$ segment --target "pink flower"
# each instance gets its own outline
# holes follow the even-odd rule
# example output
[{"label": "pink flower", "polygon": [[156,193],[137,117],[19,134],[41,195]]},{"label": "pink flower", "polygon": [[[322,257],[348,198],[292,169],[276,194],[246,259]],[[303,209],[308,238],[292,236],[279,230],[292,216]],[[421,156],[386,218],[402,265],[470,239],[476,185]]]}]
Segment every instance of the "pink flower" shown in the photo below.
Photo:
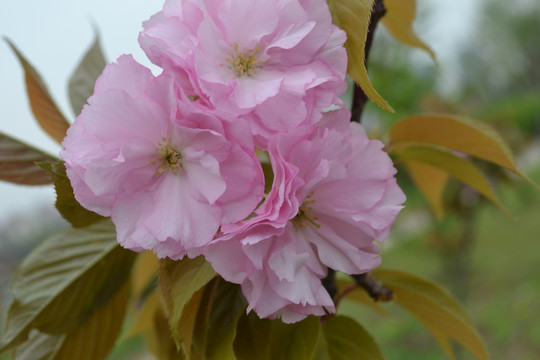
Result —
[{"label": "pink flower", "polygon": [[[268,149],[274,173],[273,188],[257,211],[256,217],[234,224],[223,225],[221,234],[205,248],[204,254],[219,274],[229,281],[241,284],[250,309],[254,309],[261,317],[281,317],[284,322],[295,322],[311,314],[318,315],[335,311],[333,303],[320,281],[327,274],[327,267],[351,274],[365,273],[379,265],[378,247],[372,242],[385,239],[406,198],[394,179],[395,170],[389,157],[382,149],[382,142],[368,139],[361,125],[351,124],[345,131],[321,127],[300,127],[286,134],[272,136]],[[348,111],[338,111],[338,119],[334,119],[341,127],[349,117]]]},{"label": "pink flower", "polygon": [[167,0],[163,10],[145,23],[139,40],[142,47],[152,61],[175,75],[176,79],[199,97],[201,102],[238,116],[243,115],[248,119],[258,140],[257,146],[263,147],[272,134],[288,130],[303,124],[312,124],[319,120],[319,112],[312,110],[325,108],[338,101],[338,97],[346,88],[345,78],[347,57],[344,47],[345,33],[332,24],[330,13],[325,0],[250,0]]},{"label": "pink flower", "polygon": [[202,247],[210,241],[223,223],[239,221],[249,215],[260,201],[263,189],[262,174],[247,124],[240,121],[223,121],[199,108],[178,89],[172,79],[164,75],[155,78],[148,69],[137,63],[129,56],[121,56],[116,64],[108,65],[97,82],[94,94],[69,130],[63,143],[64,149],[61,153],[77,199],[83,206],[104,216],[110,216],[116,225],[119,243],[124,247],[137,251],[150,248],[160,257],[181,258],[185,255],[196,256]]}]

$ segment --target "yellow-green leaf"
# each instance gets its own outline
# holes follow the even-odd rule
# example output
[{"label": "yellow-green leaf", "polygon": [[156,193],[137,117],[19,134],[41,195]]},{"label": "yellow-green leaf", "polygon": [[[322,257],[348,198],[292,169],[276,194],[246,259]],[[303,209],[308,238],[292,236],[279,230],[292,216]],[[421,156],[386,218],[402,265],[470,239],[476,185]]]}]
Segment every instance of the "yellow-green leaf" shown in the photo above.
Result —
[{"label": "yellow-green leaf", "polygon": [[398,40],[407,45],[419,48],[425,50],[435,61],[435,55],[431,48],[418,37],[414,31],[412,24],[415,18],[416,8],[416,0],[384,0],[384,5],[387,11],[383,17],[382,22],[391,34]]},{"label": "yellow-green leaf", "polygon": [[415,161],[420,163],[427,164],[442,170],[473,188],[504,210],[504,208],[498,199],[491,186],[485,176],[473,165],[469,159],[458,156],[442,149],[431,146],[409,146],[398,152],[397,153],[400,158],[408,162]]},{"label": "yellow-green leaf", "polygon": [[129,331],[123,336],[123,340],[126,340],[137,335],[150,332],[152,331],[154,324],[154,320],[158,312],[161,312],[161,306],[159,297],[157,291],[154,291],[148,295],[141,304],[137,304],[135,315],[134,314],[135,319],[133,324]]},{"label": "yellow-green leaf", "polygon": [[96,35],[93,43],[86,53],[69,80],[68,89],[69,98],[74,115],[78,115],[81,111],[88,98],[93,94],[94,88],[94,84],[106,65],[106,61],[102,51],[99,39],[99,36]]},{"label": "yellow-green leaf", "polygon": [[430,331],[435,338],[442,350],[447,355],[450,360],[456,360],[456,356],[452,344],[452,339],[444,332],[435,327],[429,322],[423,321],[423,323]]},{"label": "yellow-green leaf", "polygon": [[156,255],[152,251],[147,250],[140,252],[134,265],[131,275],[131,279],[133,286],[133,292],[136,298],[141,298],[151,285],[157,276],[157,271],[159,267],[159,261]]},{"label": "yellow-green leaf", "polygon": [[8,44],[16,55],[25,73],[25,80],[27,93],[32,111],[38,123],[46,133],[59,143],[61,143],[67,132],[70,125],[55,103],[40,76],[30,63],[26,60],[22,54],[9,39],[5,38]]},{"label": "yellow-green leaf", "polygon": [[158,311],[155,312],[150,331],[144,333],[145,341],[149,349],[156,357],[156,359],[163,360],[184,360],[185,358],[178,350],[174,340],[172,338],[169,323],[162,310],[162,307],[158,307]]},{"label": "yellow-green leaf", "polygon": [[481,122],[462,117],[452,115],[428,114],[407,117],[394,124],[390,131],[391,150],[396,151],[412,145],[429,144],[461,152],[493,163],[508,169],[521,176],[525,177],[517,167],[511,151],[501,137],[489,126]]},{"label": "yellow-green leaf", "polygon": [[372,337],[364,328],[353,319],[343,316],[334,316],[322,325],[322,338],[323,346],[319,348],[320,352],[317,358],[333,360],[346,360],[350,359],[365,360],[383,360],[382,353]]},{"label": "yellow-green leaf", "polygon": [[45,171],[35,164],[37,162],[56,162],[58,159],[4,134],[0,133],[0,180],[11,182],[16,184],[29,185],[43,185],[50,184],[54,181]]},{"label": "yellow-green leaf", "polygon": [[182,341],[179,332],[179,325],[184,307],[196,292],[203,287],[216,276],[215,272],[209,263],[205,261],[204,257],[200,256],[193,259],[185,258],[179,261],[167,259],[162,259],[160,262],[159,276],[160,292],[164,308],[165,314],[169,321],[172,336],[179,348]]},{"label": "yellow-green leaf", "polygon": [[449,352],[448,338],[454,339],[463,346],[478,359],[483,360],[489,359],[487,350],[482,340],[462,306],[446,291],[438,285],[430,281],[405,272],[379,269],[374,272],[378,279],[395,293],[395,301],[408,310],[430,329],[435,329],[435,335],[445,352]]},{"label": "yellow-green leaf", "polygon": [[61,231],[47,239],[35,248],[25,259],[15,273],[11,285],[11,291],[14,300],[9,309],[6,330],[0,342],[0,351],[6,350],[26,340],[30,331],[34,329],[51,334],[65,334],[71,332],[87,320],[94,310],[107,303],[128,279],[132,264],[136,253],[119,247],[116,241],[116,233],[111,221],[102,221],[83,229],[68,229]]},{"label": "yellow-green leaf", "polygon": [[126,334],[122,338],[124,341],[142,333],[149,351],[155,355],[156,359],[165,360],[169,360],[184,359],[171,336],[170,326],[163,312],[160,299],[157,291],[153,291],[145,297],[144,301],[136,310],[134,324]]},{"label": "yellow-green leaf", "polygon": [[333,18],[333,22],[339,27],[347,33],[347,39],[345,46],[348,56],[348,73],[362,89],[367,96],[378,105],[387,111],[394,112],[392,108],[377,92],[373,87],[370,80],[364,63],[365,53],[365,46],[373,2],[373,0],[327,0],[328,5]]},{"label": "yellow-green leaf", "polygon": [[434,211],[439,218],[442,218],[444,214],[444,208],[442,200],[442,195],[448,179],[448,174],[447,172],[429,164],[411,160],[405,162],[408,171],[413,181],[422,194],[424,195],[432,207]]}]

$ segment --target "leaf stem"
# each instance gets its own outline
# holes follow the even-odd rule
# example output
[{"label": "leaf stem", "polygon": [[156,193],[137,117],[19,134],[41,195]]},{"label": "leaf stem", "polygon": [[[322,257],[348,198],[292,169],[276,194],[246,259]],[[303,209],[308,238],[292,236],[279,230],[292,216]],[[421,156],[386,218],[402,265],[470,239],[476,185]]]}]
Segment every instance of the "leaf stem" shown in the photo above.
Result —
[{"label": "leaf stem", "polygon": [[[364,64],[367,70],[368,66],[368,59],[371,48],[376,27],[379,21],[386,13],[386,9],[383,0],[375,0],[372,9],[371,14],[364,51]],[[351,121],[360,123],[363,110],[368,100],[367,96],[358,84],[354,83],[353,102],[351,112]]]}]

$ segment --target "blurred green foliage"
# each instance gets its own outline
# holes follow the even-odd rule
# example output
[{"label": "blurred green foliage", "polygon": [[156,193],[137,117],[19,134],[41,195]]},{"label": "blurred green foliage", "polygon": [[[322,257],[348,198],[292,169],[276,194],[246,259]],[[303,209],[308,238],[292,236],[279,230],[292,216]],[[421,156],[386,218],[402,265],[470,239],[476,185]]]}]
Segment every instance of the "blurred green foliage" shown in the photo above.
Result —
[{"label": "blurred green foliage", "polygon": [[[540,294],[540,280],[538,276],[540,197],[539,191],[525,181],[518,181],[506,173],[486,168],[501,200],[512,216],[508,216],[494,206],[476,197],[456,182],[445,191],[445,200],[451,211],[444,220],[435,221],[424,200],[415,191],[404,171],[399,172],[399,182],[408,195],[407,207],[401,215],[396,228],[382,249],[383,267],[413,272],[437,281],[458,295],[481,332],[494,359],[536,359],[540,351],[540,311],[536,305]],[[450,99],[436,92],[437,65],[415,65],[412,50],[397,44],[379,28],[370,56],[369,69],[374,86],[396,110],[396,114],[385,113],[370,103],[362,119],[374,135],[384,133],[394,121],[410,114],[433,111],[468,114],[495,125],[519,159],[533,155],[525,171],[536,183],[540,183],[540,157],[535,155],[540,135],[540,48],[537,43],[540,33],[540,7],[533,1],[508,2],[484,0],[477,15],[478,24],[460,53],[457,94]],[[400,360],[447,359],[432,336],[418,321],[394,304],[384,304],[390,315],[383,317],[367,308],[360,311],[345,301],[340,311],[354,314],[359,323],[370,324],[370,330],[388,359]],[[473,212],[468,212],[466,202],[478,204]],[[459,353],[458,359],[469,359],[468,354]]]}]

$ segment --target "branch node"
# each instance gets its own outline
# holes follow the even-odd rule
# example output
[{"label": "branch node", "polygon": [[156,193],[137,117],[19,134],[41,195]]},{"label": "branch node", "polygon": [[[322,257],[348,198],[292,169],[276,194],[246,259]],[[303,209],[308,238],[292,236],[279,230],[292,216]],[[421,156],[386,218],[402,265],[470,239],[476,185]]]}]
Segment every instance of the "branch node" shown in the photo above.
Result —
[{"label": "branch node", "polygon": [[364,289],[370,296],[373,300],[383,302],[388,302],[394,299],[394,293],[378,280],[373,274],[367,273],[363,274],[355,275],[351,275],[358,285]]}]

